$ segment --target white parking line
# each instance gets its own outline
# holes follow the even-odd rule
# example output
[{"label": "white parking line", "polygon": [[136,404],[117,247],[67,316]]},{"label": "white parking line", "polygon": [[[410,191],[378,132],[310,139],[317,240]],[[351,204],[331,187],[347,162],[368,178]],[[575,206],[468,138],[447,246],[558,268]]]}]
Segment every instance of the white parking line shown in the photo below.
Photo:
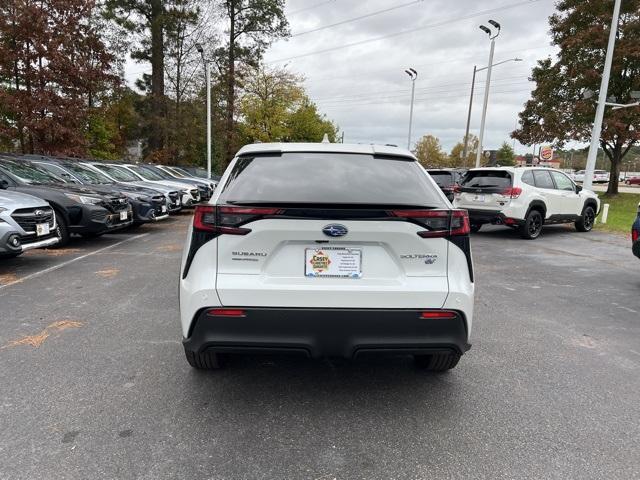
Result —
[{"label": "white parking line", "polygon": [[57,265],[48,268],[38,272],[33,273],[4,285],[0,285],[0,290],[8,287],[45,274],[51,272],[88,257],[100,253],[118,246],[133,240],[135,240],[143,237],[149,235],[149,233],[144,233],[126,239],[109,246],[100,249],[72,259]]}]

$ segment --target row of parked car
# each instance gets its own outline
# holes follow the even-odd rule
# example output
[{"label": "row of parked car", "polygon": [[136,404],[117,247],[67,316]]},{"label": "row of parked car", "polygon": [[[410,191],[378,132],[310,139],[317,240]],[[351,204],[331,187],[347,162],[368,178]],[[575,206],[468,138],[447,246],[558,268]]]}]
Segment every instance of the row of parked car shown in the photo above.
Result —
[{"label": "row of parked car", "polygon": [[0,257],[15,257],[30,249],[67,245],[71,235],[95,237],[117,230],[136,228],[145,223],[161,221],[184,209],[209,200],[217,183],[216,179],[207,179],[205,171],[197,168],[147,164],[108,163],[82,159],[34,155],[0,154]]}]

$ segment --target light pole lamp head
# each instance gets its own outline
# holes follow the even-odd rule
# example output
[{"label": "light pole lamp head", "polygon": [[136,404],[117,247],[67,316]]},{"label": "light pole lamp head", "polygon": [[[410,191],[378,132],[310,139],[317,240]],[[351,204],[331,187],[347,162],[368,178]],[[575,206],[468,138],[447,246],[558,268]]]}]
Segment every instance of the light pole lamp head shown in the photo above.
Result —
[{"label": "light pole lamp head", "polygon": [[488,23],[490,24],[499,31],[501,30],[501,25],[497,22],[493,20],[489,20]]},{"label": "light pole lamp head", "polygon": [[411,68],[407,69],[406,68],[405,73],[413,80],[415,80],[417,76],[417,72],[415,69]]},{"label": "light pole lamp head", "polygon": [[491,30],[487,27],[483,25],[480,25],[479,28],[488,35],[491,36]]}]

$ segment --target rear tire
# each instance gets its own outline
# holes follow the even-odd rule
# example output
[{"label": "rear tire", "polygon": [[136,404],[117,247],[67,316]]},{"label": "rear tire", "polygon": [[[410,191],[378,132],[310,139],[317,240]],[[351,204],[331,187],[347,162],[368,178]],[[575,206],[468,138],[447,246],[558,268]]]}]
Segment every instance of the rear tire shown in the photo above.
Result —
[{"label": "rear tire", "polygon": [[524,239],[532,240],[538,238],[542,230],[543,222],[543,217],[539,210],[531,210],[528,215],[524,223],[520,228],[520,236]]},{"label": "rear tire", "polygon": [[575,227],[577,231],[582,232],[587,232],[591,231],[595,223],[595,211],[590,205],[584,208],[582,215],[579,220],[575,222]]},{"label": "rear tire", "polygon": [[67,224],[62,215],[55,210],[55,215],[58,232],[59,241],[52,248],[64,247],[68,244],[70,236]]},{"label": "rear tire", "polygon": [[443,372],[452,369],[457,365],[461,355],[454,353],[448,354],[417,355],[414,356],[416,366],[421,369],[433,372]]},{"label": "rear tire", "polygon": [[197,369],[207,370],[220,369],[221,365],[220,359],[218,354],[212,352],[208,352],[198,353],[190,351],[185,350],[186,359],[190,366]]},{"label": "rear tire", "polygon": [[472,224],[471,223],[470,228],[471,233],[475,233],[479,232],[482,227],[482,224]]}]

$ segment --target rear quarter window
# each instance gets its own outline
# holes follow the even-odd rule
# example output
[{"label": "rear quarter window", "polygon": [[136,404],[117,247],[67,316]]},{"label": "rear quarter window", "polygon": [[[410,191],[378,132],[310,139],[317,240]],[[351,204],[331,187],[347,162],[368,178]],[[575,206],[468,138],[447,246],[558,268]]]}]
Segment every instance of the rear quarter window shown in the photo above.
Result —
[{"label": "rear quarter window", "polygon": [[363,154],[301,152],[240,157],[235,164],[220,196],[220,203],[259,203],[397,205],[440,207],[445,205],[438,190],[429,181],[423,170],[415,160],[389,157],[379,157]]}]

